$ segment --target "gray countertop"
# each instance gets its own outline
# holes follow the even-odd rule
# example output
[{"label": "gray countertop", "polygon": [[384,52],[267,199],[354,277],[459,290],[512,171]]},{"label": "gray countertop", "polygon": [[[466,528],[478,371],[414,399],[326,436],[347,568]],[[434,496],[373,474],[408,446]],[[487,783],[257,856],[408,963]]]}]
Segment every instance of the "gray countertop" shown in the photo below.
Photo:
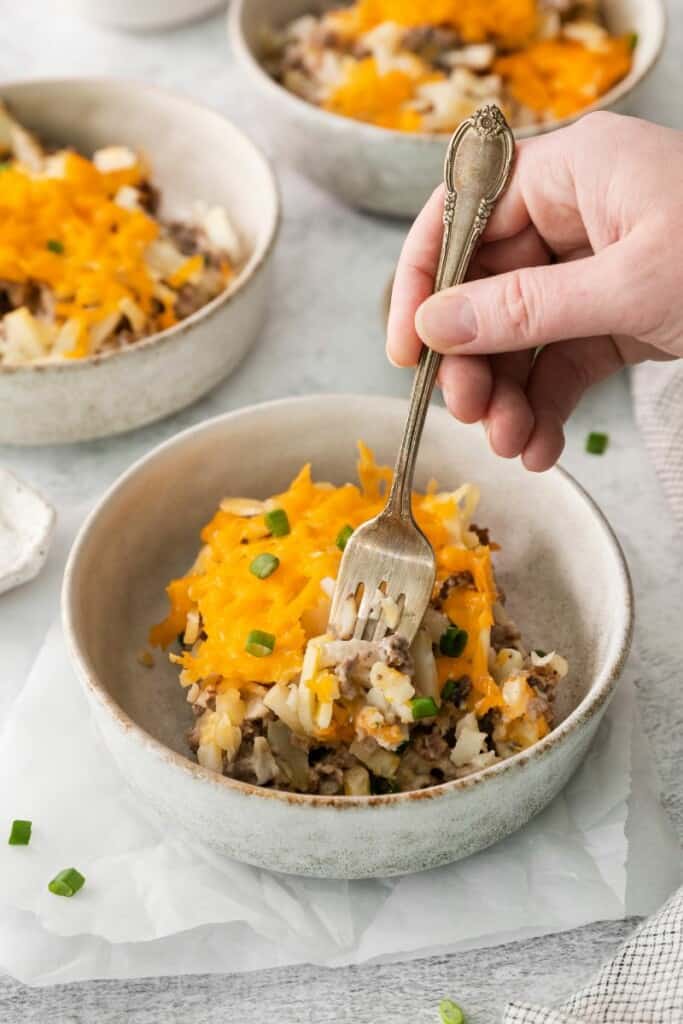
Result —
[{"label": "gray countertop", "polygon": [[[285,216],[276,259],[276,279],[269,321],[260,340],[238,371],[204,400],[172,418],[126,436],[62,449],[0,449],[0,462],[37,486],[58,506],[94,499],[130,462],[178,430],[226,409],[285,395],[327,390],[407,394],[411,375],[391,368],[384,359],[380,300],[398,254],[407,226],[350,211],[280,166]],[[156,1021],[239,1024],[329,1022],[424,1024],[437,1020],[436,1004],[449,994],[466,1007],[470,1024],[496,1021],[508,997],[549,1001],[571,990],[617,947],[635,922],[598,923],[569,933],[489,949],[389,965],[370,965],[333,970],[299,967],[235,975],[86,983],[33,991],[0,976],[0,1021],[4,1024],[151,1024]],[[597,497],[621,537],[633,572],[639,615],[637,641],[646,672],[638,697],[661,779],[663,801],[678,830],[683,832],[683,799],[679,782],[683,743],[680,673],[683,653],[679,617],[682,550],[633,420],[626,376],[604,384],[585,399],[570,425],[564,464]],[[267,148],[267,125],[253,124],[250,93],[232,67],[221,16],[174,32],[132,36],[105,31],[51,11],[60,5],[42,0],[24,0],[4,12],[0,24],[0,77],[6,79],[53,75],[102,74],[127,75],[181,90],[229,115]],[[636,110],[640,114],[683,129],[682,91],[683,0],[673,0],[669,42],[662,61],[639,95]],[[589,429],[606,429],[612,438],[608,453],[600,460],[583,453],[583,441]]]}]

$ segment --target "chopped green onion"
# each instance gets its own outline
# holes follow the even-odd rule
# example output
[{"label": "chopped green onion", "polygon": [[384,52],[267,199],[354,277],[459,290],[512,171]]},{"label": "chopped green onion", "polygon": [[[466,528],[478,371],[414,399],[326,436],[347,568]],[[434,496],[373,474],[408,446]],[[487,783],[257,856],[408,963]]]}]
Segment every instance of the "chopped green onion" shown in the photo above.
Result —
[{"label": "chopped green onion", "polygon": [[280,565],[279,559],[275,556],[269,553],[262,553],[254,558],[249,567],[252,574],[261,579],[265,579],[274,573]]},{"label": "chopped green onion", "polygon": [[55,877],[48,885],[49,891],[56,895],[67,897],[71,897],[81,889],[85,883],[85,879],[83,875],[74,868],[67,868],[58,873]]},{"label": "chopped green onion", "polygon": [[27,820],[13,820],[10,835],[8,841],[9,845],[28,845],[31,837],[32,822]]},{"label": "chopped green onion", "polygon": [[347,524],[339,532],[336,539],[336,546],[343,552],[353,532],[353,528]]},{"label": "chopped green onion", "polygon": [[463,1011],[456,1003],[449,999],[443,999],[439,1005],[439,1013],[442,1024],[465,1024],[465,1017]]},{"label": "chopped green onion", "polygon": [[441,700],[447,702],[460,703],[470,690],[470,681],[468,676],[462,676],[457,679],[449,678],[446,682],[441,692]]},{"label": "chopped green onion", "polygon": [[286,511],[280,508],[272,510],[266,513],[264,517],[265,523],[269,530],[272,536],[279,537],[287,535],[291,532],[290,525]]},{"label": "chopped green onion", "polygon": [[372,795],[382,795],[399,792],[400,788],[398,782],[395,780],[371,774],[370,783],[370,787]]},{"label": "chopped green onion", "polygon": [[246,643],[246,648],[247,652],[256,657],[263,657],[271,654],[274,649],[276,641],[276,637],[272,634],[259,630],[252,630],[248,635]]},{"label": "chopped green onion", "polygon": [[457,689],[457,684],[455,679],[448,679],[445,684],[442,690],[441,697],[443,701],[452,701],[455,696]]},{"label": "chopped green onion", "polygon": [[534,652],[538,657],[543,658],[547,656],[547,652],[545,650],[541,649],[534,649]]},{"label": "chopped green onion", "polygon": [[439,642],[439,646],[441,653],[449,657],[459,657],[464,651],[468,641],[468,633],[455,625],[450,625],[442,635]]},{"label": "chopped green onion", "polygon": [[432,697],[415,697],[410,700],[410,704],[413,712],[413,719],[418,720],[424,718],[435,716],[438,712],[438,708],[436,703]]},{"label": "chopped green onion", "polygon": [[51,239],[46,242],[46,248],[51,252],[57,254],[64,254],[64,244],[57,240]]},{"label": "chopped green onion", "polygon": [[639,37],[637,32],[631,32],[628,36],[628,42],[629,48],[633,53],[638,43]]},{"label": "chopped green onion", "polygon": [[585,451],[595,455],[602,455],[607,448],[609,440],[607,433],[594,432],[590,432],[586,440]]}]

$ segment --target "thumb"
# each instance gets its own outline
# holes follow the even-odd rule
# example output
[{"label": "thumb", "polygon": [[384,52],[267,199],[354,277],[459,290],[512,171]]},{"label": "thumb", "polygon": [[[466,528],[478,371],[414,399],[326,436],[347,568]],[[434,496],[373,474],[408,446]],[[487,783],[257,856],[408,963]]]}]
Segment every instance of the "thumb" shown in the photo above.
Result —
[{"label": "thumb", "polygon": [[429,297],[417,310],[414,321],[417,333],[425,344],[443,354],[463,353],[488,354],[531,348],[567,339],[616,333],[629,333],[628,288],[626,280],[623,244],[616,243],[593,256],[564,263],[521,269],[452,287]]}]

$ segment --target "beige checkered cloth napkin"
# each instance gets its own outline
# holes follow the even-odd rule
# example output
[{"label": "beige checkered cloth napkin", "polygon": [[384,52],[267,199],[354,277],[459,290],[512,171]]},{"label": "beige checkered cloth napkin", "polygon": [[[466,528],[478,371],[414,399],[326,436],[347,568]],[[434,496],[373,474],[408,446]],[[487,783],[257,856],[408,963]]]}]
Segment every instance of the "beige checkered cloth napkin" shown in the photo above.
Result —
[{"label": "beige checkered cloth napkin", "polygon": [[621,949],[612,961],[608,962],[586,986],[556,1009],[517,1003],[509,1004],[505,1012],[503,1024],[683,1024],[683,887],[659,911],[642,925]]},{"label": "beige checkered cloth napkin", "polygon": [[683,534],[683,359],[664,363],[645,363],[635,368],[631,376],[636,418],[673,513],[677,529]]}]

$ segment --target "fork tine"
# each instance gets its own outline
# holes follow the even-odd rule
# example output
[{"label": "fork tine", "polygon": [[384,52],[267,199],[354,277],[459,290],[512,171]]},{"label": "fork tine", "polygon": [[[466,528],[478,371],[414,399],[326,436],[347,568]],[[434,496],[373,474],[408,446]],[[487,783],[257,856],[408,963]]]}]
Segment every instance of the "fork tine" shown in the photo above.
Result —
[{"label": "fork tine", "polygon": [[366,627],[365,635],[369,641],[373,642],[381,631],[384,616],[383,601],[385,596],[384,589],[386,584],[381,584],[379,588],[375,591],[375,595]]},{"label": "fork tine", "polygon": [[378,642],[382,640],[388,632],[388,628],[385,617],[382,611],[376,623],[375,629],[371,638],[374,642]]},{"label": "fork tine", "polygon": [[367,583],[363,583],[364,590],[358,610],[356,622],[353,635],[354,639],[363,639],[369,619],[371,618],[373,604],[376,588],[372,588]]}]

